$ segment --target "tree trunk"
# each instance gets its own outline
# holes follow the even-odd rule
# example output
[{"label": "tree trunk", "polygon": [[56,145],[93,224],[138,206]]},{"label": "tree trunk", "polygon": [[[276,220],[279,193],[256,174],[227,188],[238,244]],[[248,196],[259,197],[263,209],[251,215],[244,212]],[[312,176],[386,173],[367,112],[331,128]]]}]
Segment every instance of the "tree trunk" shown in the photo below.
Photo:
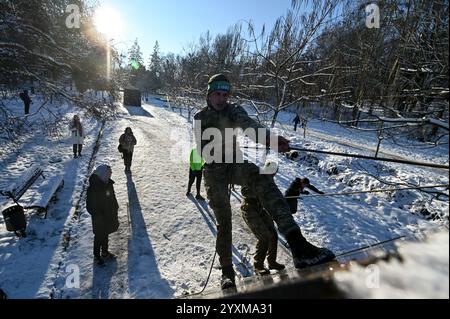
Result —
[{"label": "tree trunk", "polygon": [[352,121],[354,122],[352,126],[357,127],[358,124],[357,123],[359,116],[359,111],[358,104],[355,104],[355,105],[352,110]]},{"label": "tree trunk", "polygon": [[[437,125],[432,125],[432,128],[430,134],[430,138],[438,136],[437,135],[439,130],[439,126]],[[443,117],[444,113],[444,111],[442,110],[437,113],[437,118],[439,119]]]},{"label": "tree trunk", "polygon": [[271,124],[271,128],[274,128],[275,124],[279,111],[280,110],[275,110],[274,113]]},{"label": "tree trunk", "polygon": [[333,116],[333,120],[335,121],[339,121],[340,119],[340,107],[338,103],[335,103],[334,105]]}]

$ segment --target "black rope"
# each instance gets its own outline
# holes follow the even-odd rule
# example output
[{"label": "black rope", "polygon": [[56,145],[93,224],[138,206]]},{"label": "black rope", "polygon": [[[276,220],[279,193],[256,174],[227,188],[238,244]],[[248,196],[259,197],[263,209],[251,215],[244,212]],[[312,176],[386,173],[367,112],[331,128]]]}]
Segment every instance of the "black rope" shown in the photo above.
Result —
[{"label": "black rope", "polygon": [[367,191],[344,192],[342,193],[328,193],[316,195],[300,196],[285,196],[285,198],[306,198],[322,196],[339,196],[357,194],[370,193],[383,192],[398,191],[416,189],[437,188],[443,188],[441,187],[449,188],[449,184],[442,184],[440,185],[435,185],[421,186],[409,187],[394,189],[379,189]]},{"label": "black rope", "polygon": [[[405,164],[428,167],[446,169],[448,170],[450,168],[449,165],[424,162],[406,160],[389,158],[377,157],[362,155],[358,154],[342,153],[337,152],[325,151],[310,149],[295,147],[290,146],[289,149],[291,150],[295,150],[307,152],[318,153],[338,156],[358,158],[379,161],[391,162]],[[244,149],[269,149],[269,147],[261,146],[262,147],[254,146],[243,146]]]},{"label": "black rope", "polygon": [[397,240],[403,238],[407,237],[405,236],[400,236],[396,237],[382,241],[369,245],[358,248],[352,250],[346,251],[336,255],[336,257],[340,257],[349,254],[366,249],[384,244],[385,243]]},{"label": "black rope", "polygon": [[377,157],[363,155],[357,154],[342,153],[336,152],[324,151],[308,149],[296,147],[290,147],[291,150],[295,150],[308,152],[319,153],[338,156],[351,157],[355,158],[368,159],[377,161],[381,161],[399,163],[419,166],[430,167],[436,168],[449,169],[449,165],[439,164],[424,162],[404,160],[400,159],[396,159]]},{"label": "black rope", "polygon": [[213,268],[214,262],[217,252],[218,251],[215,251],[211,264],[211,265],[206,282],[204,286],[201,291],[195,293],[187,294],[184,296],[189,296],[201,294],[205,290],[210,278],[211,273]]}]

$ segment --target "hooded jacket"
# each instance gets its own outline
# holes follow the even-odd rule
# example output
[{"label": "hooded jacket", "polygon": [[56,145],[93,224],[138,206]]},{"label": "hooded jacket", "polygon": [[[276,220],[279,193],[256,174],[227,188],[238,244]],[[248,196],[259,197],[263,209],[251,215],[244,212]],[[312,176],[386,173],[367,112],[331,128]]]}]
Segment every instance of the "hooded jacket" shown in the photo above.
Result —
[{"label": "hooded jacket", "polygon": [[125,133],[121,135],[119,139],[119,142],[122,147],[126,152],[131,153],[134,151],[134,147],[137,143],[137,141],[133,133]]},{"label": "hooded jacket", "polygon": [[118,215],[118,210],[119,206],[115,194],[113,186],[114,182],[113,180],[109,179],[106,183],[102,181],[100,177],[95,174],[92,174],[89,179],[89,186],[87,190],[86,205],[87,210],[92,218],[93,233],[97,235],[105,235],[115,232],[119,228]]}]

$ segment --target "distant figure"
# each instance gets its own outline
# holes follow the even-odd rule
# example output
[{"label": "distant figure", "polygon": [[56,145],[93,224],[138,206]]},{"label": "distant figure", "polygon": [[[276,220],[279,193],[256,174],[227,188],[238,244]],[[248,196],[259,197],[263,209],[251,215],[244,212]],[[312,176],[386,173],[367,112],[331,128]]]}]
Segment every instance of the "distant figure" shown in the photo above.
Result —
[{"label": "distant figure", "polygon": [[194,147],[190,153],[189,161],[190,165],[189,172],[189,178],[188,187],[187,191],[186,196],[191,196],[191,187],[196,179],[196,194],[195,198],[199,200],[204,200],[200,193],[203,165],[204,167],[205,162],[198,153]]},{"label": "distant figure", "polygon": [[28,94],[28,90],[22,90],[24,91],[19,94],[20,99],[24,102],[24,109],[25,115],[29,114],[29,112],[30,104],[32,103],[31,99]]},{"label": "distant figure", "polygon": [[73,152],[74,156],[72,157],[76,158],[79,156],[81,156],[82,146],[84,138],[84,133],[82,124],[78,115],[74,115],[73,119],[70,124],[71,138],[71,139],[73,146]]},{"label": "distant figure", "polygon": [[299,115],[297,114],[293,121],[294,123],[294,131],[296,131],[297,127],[297,126],[300,121]]},{"label": "distant figure", "polygon": [[119,141],[120,145],[121,145],[125,168],[126,173],[131,171],[131,169],[132,159],[134,150],[134,146],[138,143],[130,127],[126,127],[124,134],[120,135]]},{"label": "distant figure", "polygon": [[94,245],[93,250],[95,263],[100,266],[104,265],[104,258],[116,258],[113,254],[108,251],[108,238],[109,234],[116,232],[119,226],[118,215],[118,210],[119,206],[115,194],[113,185],[114,181],[110,179],[112,173],[111,166],[104,164],[100,164],[93,172],[89,179],[89,186],[87,190],[86,203],[86,208],[92,219],[92,224],[94,236]]},{"label": "distant figure", "polygon": [[7,295],[0,287],[0,300],[5,300],[7,299]]},{"label": "distant figure", "polygon": [[[317,189],[317,188],[310,184],[310,182],[308,178],[296,178],[290,185],[286,191],[285,194],[286,197],[291,196],[298,196],[301,194],[308,195],[309,193],[308,191],[304,190],[304,188],[308,188],[315,192],[319,194],[325,194],[325,193]],[[286,198],[286,202],[287,201],[290,208],[291,214],[295,214],[297,211],[298,202],[298,198]]]},{"label": "distant figure", "polygon": [[[242,186],[241,192],[244,198],[241,206],[242,216],[247,225],[257,239],[256,250],[254,257],[254,270],[257,275],[265,275],[270,273],[269,269],[280,270],[284,269],[285,265],[279,264],[276,260],[277,256],[278,238],[278,234],[275,228],[273,218],[264,208],[261,201],[258,198],[256,192],[247,186]],[[277,162],[268,160],[265,164],[264,171],[269,171],[267,175],[273,178],[278,170],[278,166]],[[268,270],[263,264],[267,256]]]}]

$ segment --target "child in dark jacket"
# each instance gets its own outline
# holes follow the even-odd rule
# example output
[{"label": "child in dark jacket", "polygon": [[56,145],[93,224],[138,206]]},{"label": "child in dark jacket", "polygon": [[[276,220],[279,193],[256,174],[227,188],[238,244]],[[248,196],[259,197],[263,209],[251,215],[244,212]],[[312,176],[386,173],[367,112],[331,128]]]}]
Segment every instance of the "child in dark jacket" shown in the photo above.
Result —
[{"label": "child in dark jacket", "polygon": [[89,186],[87,190],[86,205],[87,210],[91,216],[94,236],[94,262],[98,265],[104,265],[104,261],[103,258],[114,258],[115,256],[108,251],[108,235],[118,230],[119,225],[118,218],[118,210],[119,206],[115,194],[113,185],[114,181],[110,179],[112,172],[111,167],[105,164],[101,164],[93,172],[89,179]]},{"label": "child in dark jacket", "polygon": [[[290,185],[286,191],[285,193],[285,197],[292,196],[298,196],[301,194],[308,195],[309,193],[308,191],[304,190],[304,188],[308,188],[313,191],[319,194],[323,194],[325,193],[321,191],[317,189],[317,188],[310,184],[310,182],[308,178],[296,178]],[[291,213],[294,214],[297,212],[298,199],[296,198],[286,198],[287,203],[288,202],[290,209]]]},{"label": "child in dark jacket", "polygon": [[134,150],[134,146],[136,145],[137,141],[130,127],[126,127],[124,134],[120,135],[119,142],[122,148],[124,163],[126,172],[130,172],[130,168],[132,163],[132,159]]}]

